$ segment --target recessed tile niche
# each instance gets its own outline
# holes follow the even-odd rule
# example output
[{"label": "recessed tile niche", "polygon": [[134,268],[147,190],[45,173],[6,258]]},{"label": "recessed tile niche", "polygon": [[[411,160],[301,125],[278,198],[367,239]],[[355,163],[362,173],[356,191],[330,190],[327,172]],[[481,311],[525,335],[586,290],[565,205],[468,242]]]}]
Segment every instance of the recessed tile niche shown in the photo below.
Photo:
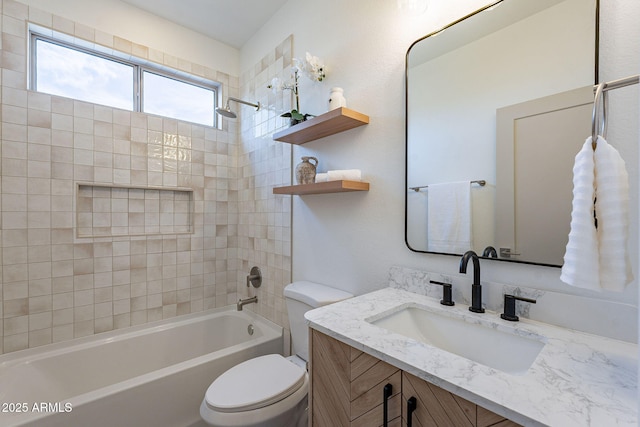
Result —
[{"label": "recessed tile niche", "polygon": [[184,188],[156,188],[105,186],[92,184],[78,184],[76,194],[76,234],[78,238],[93,237],[180,234],[193,233],[193,190]]}]

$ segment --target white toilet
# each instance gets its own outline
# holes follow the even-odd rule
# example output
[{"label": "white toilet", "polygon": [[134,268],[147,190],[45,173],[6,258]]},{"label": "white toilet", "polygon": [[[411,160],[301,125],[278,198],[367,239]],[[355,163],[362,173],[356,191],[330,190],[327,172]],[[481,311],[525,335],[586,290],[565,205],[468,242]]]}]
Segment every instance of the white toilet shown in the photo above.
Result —
[{"label": "white toilet", "polygon": [[284,294],[287,306],[292,339],[293,356],[286,358],[278,354],[273,354],[257,357],[238,364],[225,372],[210,385],[200,406],[200,415],[207,424],[219,427],[302,427],[307,425],[307,410],[308,376],[306,368],[308,357],[308,328],[303,315],[311,309],[349,298],[354,296],[346,292],[311,282],[295,282],[285,287]]}]

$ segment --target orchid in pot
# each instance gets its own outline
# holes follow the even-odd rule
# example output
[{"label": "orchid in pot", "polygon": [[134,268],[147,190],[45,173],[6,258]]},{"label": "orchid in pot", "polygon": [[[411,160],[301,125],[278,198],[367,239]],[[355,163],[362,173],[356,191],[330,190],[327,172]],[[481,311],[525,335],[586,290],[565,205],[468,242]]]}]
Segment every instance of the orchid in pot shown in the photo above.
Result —
[{"label": "orchid in pot", "polygon": [[271,83],[267,86],[276,93],[285,90],[291,90],[295,96],[295,108],[288,112],[281,114],[281,117],[289,117],[292,125],[302,122],[313,116],[309,114],[304,114],[300,112],[299,92],[299,75],[303,74],[313,81],[323,81],[326,76],[323,62],[318,57],[314,56],[307,52],[304,60],[294,58],[292,69],[292,80],[288,82],[283,81],[277,77],[272,79]]}]

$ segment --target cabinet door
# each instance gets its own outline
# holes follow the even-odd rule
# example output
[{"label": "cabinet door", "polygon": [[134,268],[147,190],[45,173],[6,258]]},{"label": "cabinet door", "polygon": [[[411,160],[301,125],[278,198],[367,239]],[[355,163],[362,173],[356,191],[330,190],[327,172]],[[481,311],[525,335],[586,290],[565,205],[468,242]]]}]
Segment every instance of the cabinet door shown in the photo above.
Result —
[{"label": "cabinet door", "polygon": [[407,373],[403,371],[403,400],[404,405],[403,412],[403,425],[407,425],[406,403],[410,397],[416,397],[417,405],[412,417],[412,426],[417,427],[423,426],[452,427],[476,427],[476,405],[426,381]]},{"label": "cabinet door", "polygon": [[477,406],[477,427],[522,427],[521,425],[516,423],[490,411],[482,407]]},{"label": "cabinet door", "polygon": [[350,358],[351,348],[347,345],[314,330],[310,328],[310,374],[311,378],[309,400],[309,412],[310,425],[314,427],[320,427],[349,426],[351,421],[350,410]]},{"label": "cabinet door", "polygon": [[311,329],[310,334],[311,357],[310,364],[311,379],[310,402],[310,425],[314,427],[334,427],[338,426],[367,427],[377,427],[383,425],[384,404],[383,391],[387,384],[391,384],[391,392],[387,401],[387,418],[389,427],[399,427],[401,419],[401,384],[402,378],[400,370],[380,360],[316,331]]},{"label": "cabinet door", "polygon": [[401,412],[401,383],[402,379],[400,370],[372,356],[352,348],[351,381],[351,411],[352,427],[366,427],[383,425],[384,416],[384,386],[390,386],[387,402],[387,420],[391,421],[395,419],[400,420]]},{"label": "cabinet door", "polygon": [[521,427],[520,425],[464,399],[426,381],[407,373],[403,372],[402,379],[403,425],[408,425],[408,417],[407,402],[412,397],[416,398],[416,407],[412,414],[412,427]]}]

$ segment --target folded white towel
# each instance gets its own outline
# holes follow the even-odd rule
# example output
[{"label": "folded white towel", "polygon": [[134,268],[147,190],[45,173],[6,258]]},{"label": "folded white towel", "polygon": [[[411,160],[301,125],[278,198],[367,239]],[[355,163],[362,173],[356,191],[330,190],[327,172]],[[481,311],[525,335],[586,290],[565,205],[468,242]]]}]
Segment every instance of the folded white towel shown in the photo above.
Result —
[{"label": "folded white towel", "polygon": [[316,183],[323,182],[327,182],[328,180],[328,174],[326,173],[317,173],[316,176],[315,181]]},{"label": "folded white towel", "polygon": [[357,169],[349,169],[345,170],[330,170],[327,172],[329,181],[342,180],[361,181],[361,170]]},{"label": "folded white towel", "polygon": [[468,180],[454,183],[430,184],[428,188],[428,227],[427,234],[429,251],[438,252],[462,254],[471,248],[472,239],[471,224],[470,184]]},{"label": "folded white towel", "polygon": [[[615,148],[611,147],[602,137],[598,137],[596,150],[594,151],[589,137],[576,157],[574,167],[574,182],[571,227],[560,279],[570,285],[595,290],[610,290],[621,291],[632,279],[631,270],[627,248],[628,220],[628,177],[624,162]],[[597,229],[594,217],[594,210],[597,221]]]}]

